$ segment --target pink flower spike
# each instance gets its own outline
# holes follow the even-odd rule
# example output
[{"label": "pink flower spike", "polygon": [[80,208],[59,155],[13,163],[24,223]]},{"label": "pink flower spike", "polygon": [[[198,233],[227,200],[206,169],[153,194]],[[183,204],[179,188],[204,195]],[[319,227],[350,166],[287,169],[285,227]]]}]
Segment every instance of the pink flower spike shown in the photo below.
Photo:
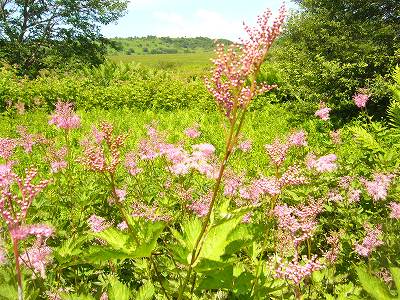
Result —
[{"label": "pink flower spike", "polygon": [[33,268],[37,274],[38,272],[42,278],[46,278],[45,270],[47,265],[51,262],[49,255],[50,256],[52,252],[51,248],[43,244],[42,240],[38,240],[35,244],[24,253],[20,257],[21,263],[25,264],[29,268]]},{"label": "pink flower spike", "polygon": [[265,147],[266,151],[270,158],[272,163],[277,166],[281,166],[286,158],[287,151],[289,150],[289,145],[285,143],[283,144],[277,139],[271,144],[269,144],[265,145]]},{"label": "pink flower spike", "polygon": [[398,220],[400,219],[400,203],[394,202],[390,202],[390,210],[391,208],[390,218]]},{"label": "pink flower spike", "polygon": [[368,257],[371,253],[373,251],[378,247],[384,244],[381,238],[383,234],[383,233],[381,229],[381,225],[378,225],[374,228],[367,224],[365,224],[364,227],[367,233],[361,244],[355,243],[355,251],[361,256]]},{"label": "pink flower spike", "polygon": [[61,129],[70,130],[70,129],[79,128],[81,123],[80,118],[79,116],[75,114],[72,107],[72,103],[66,102],[58,101],[56,105],[56,107],[55,111],[53,115],[51,115],[51,119],[48,124],[52,124]]}]

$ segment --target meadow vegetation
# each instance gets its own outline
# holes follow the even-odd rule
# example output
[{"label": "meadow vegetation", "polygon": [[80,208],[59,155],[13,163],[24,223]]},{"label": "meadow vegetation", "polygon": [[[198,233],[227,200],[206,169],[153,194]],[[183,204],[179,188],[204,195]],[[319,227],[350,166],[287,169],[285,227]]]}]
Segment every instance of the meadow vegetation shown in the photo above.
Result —
[{"label": "meadow vegetation", "polygon": [[[19,67],[4,63],[0,69],[0,264],[0,299],[99,299],[103,300],[194,299],[398,299],[400,284],[400,201],[399,167],[400,135],[400,67],[396,67],[395,48],[386,62],[379,51],[380,63],[372,66],[358,42],[359,55],[347,60],[340,56],[318,55],[323,47],[313,50],[305,36],[314,26],[313,20],[342,7],[331,7],[328,1],[296,1],[305,7],[302,15],[294,15],[285,23],[285,10],[271,23],[268,11],[260,16],[256,28],[245,27],[250,38],[242,44],[216,45],[215,52],[209,52],[209,39],[132,38],[114,40],[122,44],[116,52],[109,52],[109,60],[98,66],[84,66],[78,69],[41,69],[35,77],[21,76]],[[191,49],[192,53],[139,54],[139,44],[149,43],[149,49]],[[303,37],[299,46],[290,42],[296,35]],[[327,35],[333,46],[335,29]],[[347,32],[351,32],[350,20],[345,15]],[[126,54],[128,48],[135,49],[134,53]]]}]

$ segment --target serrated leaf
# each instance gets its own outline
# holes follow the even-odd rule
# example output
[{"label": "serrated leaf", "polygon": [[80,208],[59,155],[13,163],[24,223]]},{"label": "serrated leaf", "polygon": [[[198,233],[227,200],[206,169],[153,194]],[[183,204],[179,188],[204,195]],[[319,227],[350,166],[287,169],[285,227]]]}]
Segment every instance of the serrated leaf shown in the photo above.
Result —
[{"label": "serrated leaf", "polygon": [[374,298],[378,300],[388,300],[393,299],[391,296],[389,291],[383,281],[369,274],[368,273],[364,268],[358,267],[356,270],[361,284],[364,290]]},{"label": "serrated leaf", "polygon": [[108,277],[108,278],[110,285],[109,291],[108,295],[110,300],[129,300],[130,298],[131,293],[128,287],[122,283],[116,278],[111,276]]},{"label": "serrated leaf", "polygon": [[140,287],[137,294],[136,295],[135,299],[138,300],[149,300],[153,299],[153,298],[155,291],[153,284],[149,281],[144,284],[144,285]]},{"label": "serrated leaf", "polygon": [[199,255],[199,258],[203,258],[216,261],[220,261],[221,257],[225,252],[225,249],[229,243],[229,235],[242,220],[242,214],[229,219],[224,220],[220,223],[211,227],[204,241],[203,246]]}]

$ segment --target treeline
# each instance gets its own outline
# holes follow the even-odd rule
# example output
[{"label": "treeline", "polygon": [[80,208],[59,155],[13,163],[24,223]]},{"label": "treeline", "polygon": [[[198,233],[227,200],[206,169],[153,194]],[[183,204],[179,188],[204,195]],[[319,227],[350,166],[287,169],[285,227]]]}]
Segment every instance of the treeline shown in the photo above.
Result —
[{"label": "treeline", "polygon": [[141,37],[115,38],[111,39],[112,43],[112,47],[109,47],[108,53],[111,54],[121,53],[129,55],[140,54],[167,54],[184,53],[205,52],[212,51],[215,47],[216,42],[228,45],[232,44],[231,41],[224,39],[215,40],[207,37],[197,37],[193,38],[185,37],[174,38],[170,37],[159,37],[148,35],[150,36]]}]

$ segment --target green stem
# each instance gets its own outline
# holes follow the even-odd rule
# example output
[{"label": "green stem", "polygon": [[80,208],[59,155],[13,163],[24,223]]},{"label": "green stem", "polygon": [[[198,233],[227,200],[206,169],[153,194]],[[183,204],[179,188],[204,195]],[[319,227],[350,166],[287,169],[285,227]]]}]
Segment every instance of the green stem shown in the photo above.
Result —
[{"label": "green stem", "polygon": [[13,248],[14,255],[16,262],[16,272],[18,288],[18,300],[23,300],[23,294],[22,277],[19,260],[19,259],[18,240],[13,237],[12,236]]}]

